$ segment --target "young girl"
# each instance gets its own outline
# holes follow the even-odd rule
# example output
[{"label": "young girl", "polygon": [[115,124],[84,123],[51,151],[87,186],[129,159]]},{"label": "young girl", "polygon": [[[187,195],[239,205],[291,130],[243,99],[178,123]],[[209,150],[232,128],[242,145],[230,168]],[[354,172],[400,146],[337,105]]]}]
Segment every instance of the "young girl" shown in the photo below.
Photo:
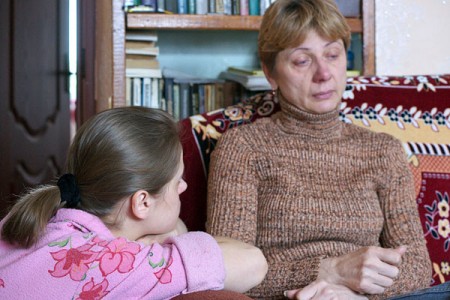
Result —
[{"label": "young girl", "polygon": [[[180,204],[179,195],[188,187],[182,177],[183,173],[182,149],[179,139],[177,127],[169,115],[160,110],[132,107],[107,110],[98,114],[78,130],[68,155],[67,174],[60,177],[56,185],[47,185],[36,188],[19,199],[5,219],[1,221],[0,260],[0,299],[21,299],[31,297],[35,299],[67,299],[134,298],[169,299],[179,294],[203,290],[214,290],[225,289],[243,292],[260,283],[268,268],[260,249],[234,240],[222,238],[216,240],[208,234],[201,232],[191,232],[178,235],[183,229],[182,222],[178,219]],[[154,242],[162,237],[170,236],[162,243]]]}]

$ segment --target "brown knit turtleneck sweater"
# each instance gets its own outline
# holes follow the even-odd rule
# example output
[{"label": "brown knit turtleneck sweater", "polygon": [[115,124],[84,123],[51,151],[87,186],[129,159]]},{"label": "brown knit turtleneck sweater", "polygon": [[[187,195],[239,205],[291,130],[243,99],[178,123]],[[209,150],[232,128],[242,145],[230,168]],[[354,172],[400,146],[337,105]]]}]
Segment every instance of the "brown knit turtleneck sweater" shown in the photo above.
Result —
[{"label": "brown knit turtleneck sweater", "polygon": [[431,266],[416,206],[412,177],[400,142],[389,135],[377,133],[341,121],[337,110],[326,114],[318,115],[307,113],[286,102],[281,100],[282,111],[269,118],[261,119],[251,124],[227,131],[221,138],[211,158],[208,186],[208,214],[207,231],[214,235],[231,237],[254,244],[262,249],[269,263],[269,269],[266,279],[248,293],[253,298],[284,299],[282,291],[303,287],[316,279],[321,259],[346,254],[365,246],[395,247],[406,244],[408,248],[400,268],[400,276],[383,295],[370,298],[382,298],[429,286],[431,275]]}]

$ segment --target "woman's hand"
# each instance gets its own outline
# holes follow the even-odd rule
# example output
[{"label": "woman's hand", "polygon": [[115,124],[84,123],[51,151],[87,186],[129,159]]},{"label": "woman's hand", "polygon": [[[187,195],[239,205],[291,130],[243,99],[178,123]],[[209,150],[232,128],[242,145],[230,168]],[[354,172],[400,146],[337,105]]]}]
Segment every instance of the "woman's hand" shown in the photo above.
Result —
[{"label": "woman's hand", "polygon": [[163,234],[153,235],[146,235],[136,240],[139,242],[143,243],[147,245],[150,245],[154,243],[163,243],[167,238],[177,236],[182,234],[188,232],[187,228],[184,223],[181,219],[178,219],[176,226],[172,231]]},{"label": "woman's hand", "polygon": [[406,246],[401,246],[394,249],[389,249],[371,246],[362,248],[354,252],[338,257],[324,259],[321,263],[319,271],[318,279],[322,279],[333,284],[343,285],[357,292],[367,294],[379,294],[384,292],[386,288],[390,287],[394,282],[399,273],[399,266],[402,260],[402,256],[406,251]]},{"label": "woman's hand", "polygon": [[285,296],[289,299],[314,300],[363,300],[368,298],[361,295],[356,294],[355,292],[348,288],[344,286],[340,285],[331,284],[323,280],[317,280],[302,289],[293,290],[285,292]]}]

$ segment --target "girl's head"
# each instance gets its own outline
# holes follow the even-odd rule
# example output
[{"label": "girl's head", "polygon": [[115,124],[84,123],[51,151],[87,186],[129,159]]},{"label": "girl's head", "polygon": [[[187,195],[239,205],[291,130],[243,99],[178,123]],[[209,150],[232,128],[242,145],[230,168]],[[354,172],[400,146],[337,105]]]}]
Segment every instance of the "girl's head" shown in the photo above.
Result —
[{"label": "girl's head", "polygon": [[[2,229],[2,238],[23,246],[30,246],[35,242],[50,218],[61,205],[86,211],[101,218],[112,231],[116,229],[120,232],[122,225],[131,220],[133,225],[142,224],[142,220],[148,223],[148,215],[138,210],[152,203],[156,203],[160,214],[165,214],[166,218],[159,221],[169,227],[174,226],[179,214],[179,201],[178,194],[185,190],[186,184],[181,178],[183,170],[182,157],[182,148],[179,138],[178,126],[166,112],[160,110],[138,107],[125,107],[106,110],[96,115],[78,129],[68,153],[67,166],[67,173],[72,175],[64,175],[59,181],[64,200],[75,196],[76,200],[61,203],[60,193],[57,186],[45,186],[30,192],[18,201],[11,211]],[[146,232],[137,227],[136,234],[149,234],[154,232]],[[174,196],[174,187],[178,193]]]},{"label": "girl's head", "polygon": [[110,214],[112,208],[125,197],[130,196],[137,191],[143,189],[153,196],[162,193],[164,187],[176,174],[180,166],[182,152],[177,125],[168,114],[160,110],[150,109],[139,107],[127,107],[108,110],[100,113],[82,126],[77,132],[69,151],[67,165],[67,172],[75,176],[80,193],[81,200],[77,207],[100,217]]},{"label": "girl's head", "polygon": [[285,49],[295,47],[302,43],[310,32],[314,31],[321,36],[329,40],[342,40],[346,48],[349,46],[351,33],[345,19],[339,11],[334,0],[277,0],[271,4],[264,14],[258,37],[258,48],[260,60],[267,68],[271,72],[275,65],[277,54]]}]

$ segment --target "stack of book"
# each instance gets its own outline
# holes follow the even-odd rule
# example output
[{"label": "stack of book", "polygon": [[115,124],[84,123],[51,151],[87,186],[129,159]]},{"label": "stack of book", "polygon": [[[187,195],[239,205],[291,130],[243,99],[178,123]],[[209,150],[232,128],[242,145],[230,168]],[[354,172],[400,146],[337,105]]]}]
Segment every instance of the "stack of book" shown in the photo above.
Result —
[{"label": "stack of book", "polygon": [[271,87],[265,76],[261,68],[255,67],[228,67],[227,71],[221,73],[220,77],[227,80],[234,81],[239,83],[246,89],[252,91],[261,91],[270,90]]},{"label": "stack of book", "polygon": [[157,57],[159,53],[159,48],[156,44],[157,40],[157,34],[153,31],[127,31],[125,44],[126,66],[126,99],[127,105],[140,106],[144,106],[158,108],[160,105],[158,101],[157,94],[151,91],[157,91],[162,74]]}]

